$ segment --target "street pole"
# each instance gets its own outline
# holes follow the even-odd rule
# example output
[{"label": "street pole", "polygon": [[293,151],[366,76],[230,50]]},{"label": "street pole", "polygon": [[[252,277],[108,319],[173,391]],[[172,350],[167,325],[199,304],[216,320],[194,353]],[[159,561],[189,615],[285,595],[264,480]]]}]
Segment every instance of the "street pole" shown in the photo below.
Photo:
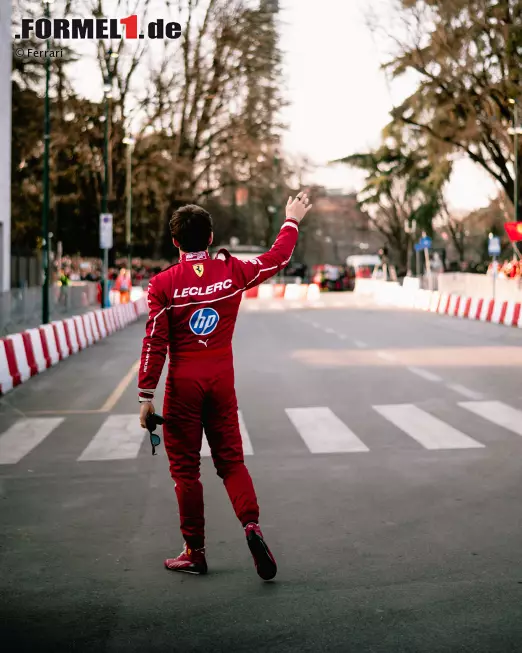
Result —
[{"label": "street pole", "polygon": [[[105,119],[104,142],[104,176],[102,213],[108,213],[108,139],[109,117],[109,93],[105,93]],[[102,308],[108,307],[108,249],[104,247],[103,252],[102,288]]]},{"label": "street pole", "polygon": [[514,195],[515,221],[519,221],[519,181],[518,158],[518,127],[519,129],[518,120],[518,103],[515,102],[514,109],[514,148],[515,170],[515,184]]},{"label": "street pole", "polygon": [[[48,225],[49,221],[50,194],[49,191],[49,163],[50,129],[50,108],[49,97],[50,75],[50,58],[46,57],[45,69],[46,73],[45,78],[44,123],[44,148],[43,171],[43,198],[42,221],[42,256],[43,274],[42,297],[42,324],[49,324],[49,229]],[[50,19],[50,11],[49,2],[45,2],[45,18]],[[47,50],[51,50],[50,39],[47,39]]]},{"label": "street pole", "polygon": [[276,150],[274,157],[274,166],[276,173],[277,178],[275,192],[276,190],[276,197],[275,208],[276,210],[273,214],[273,219],[271,227],[272,241],[274,240],[277,229],[277,221],[279,217],[280,204],[281,200],[280,196],[281,192],[280,167],[280,155],[279,150]]},{"label": "street pole", "polygon": [[407,218],[404,222],[404,228],[405,232],[408,236],[407,261],[407,276],[409,277],[413,276],[412,267],[414,240],[416,232],[416,220],[412,220],[411,225]]},{"label": "street pole", "polygon": [[132,137],[125,137],[124,142],[127,146],[126,171],[126,242],[128,257],[128,272],[131,273],[132,267],[132,247],[131,224],[132,202],[132,154],[135,141]]},{"label": "street pole", "polygon": [[[118,55],[109,48],[107,62],[107,77],[104,84],[105,110],[104,150],[104,173],[103,194],[102,213],[106,214],[108,210],[109,178],[109,102],[112,97],[113,63],[113,59],[116,59]],[[102,308],[109,307],[108,278],[108,248],[104,247],[103,252],[102,287]]]},{"label": "street pole", "polygon": [[493,255],[493,300],[495,299],[496,289],[497,269],[497,257]]},{"label": "street pole", "polygon": [[[428,278],[429,290],[432,291],[433,289],[433,285],[431,267],[428,247],[424,247],[425,262],[426,270]],[[422,239],[426,238],[426,233],[424,230],[422,233]]]}]

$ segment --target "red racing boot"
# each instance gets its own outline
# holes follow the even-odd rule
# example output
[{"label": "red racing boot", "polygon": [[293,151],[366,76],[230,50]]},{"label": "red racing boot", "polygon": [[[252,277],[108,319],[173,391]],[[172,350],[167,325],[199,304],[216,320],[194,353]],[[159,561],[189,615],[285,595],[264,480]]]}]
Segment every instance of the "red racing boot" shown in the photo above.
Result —
[{"label": "red racing boot", "polygon": [[164,564],[167,569],[174,571],[189,573],[197,575],[202,575],[207,573],[208,569],[205,556],[205,549],[190,549],[186,543],[183,552],[175,558],[166,559]]},{"label": "red racing boot", "polygon": [[256,571],[261,578],[266,581],[273,579],[277,572],[277,566],[274,558],[264,539],[260,528],[257,523],[251,522],[244,527],[248,545],[255,563]]}]

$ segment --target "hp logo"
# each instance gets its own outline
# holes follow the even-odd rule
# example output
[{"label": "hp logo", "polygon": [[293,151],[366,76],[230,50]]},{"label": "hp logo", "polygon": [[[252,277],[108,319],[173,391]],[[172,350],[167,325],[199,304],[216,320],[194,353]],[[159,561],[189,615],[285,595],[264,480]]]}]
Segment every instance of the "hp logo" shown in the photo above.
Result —
[{"label": "hp logo", "polygon": [[207,335],[214,331],[219,320],[219,315],[213,308],[201,308],[194,312],[191,317],[189,323],[190,328],[193,333],[199,336]]}]

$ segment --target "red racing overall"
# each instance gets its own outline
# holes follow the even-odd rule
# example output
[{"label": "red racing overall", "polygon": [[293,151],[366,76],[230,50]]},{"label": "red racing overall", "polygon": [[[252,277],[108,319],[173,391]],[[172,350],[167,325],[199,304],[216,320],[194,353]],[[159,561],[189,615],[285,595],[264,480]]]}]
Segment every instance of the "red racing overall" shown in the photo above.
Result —
[{"label": "red racing overall", "polygon": [[241,523],[258,522],[259,508],[251,477],[244,463],[242,442],[238,420],[238,409],[235,391],[232,346],[232,338],[243,291],[262,283],[287,265],[297,242],[298,224],[294,219],[286,219],[273,246],[268,252],[248,261],[241,261],[222,249],[224,259],[211,259],[207,251],[182,254],[180,262],[151,279],[148,290],[149,315],[143,345],[139,375],[139,392],[141,397],[152,398],[160,378],[168,349],[169,363],[163,410],[165,421],[163,433],[179,507],[182,534],[188,545],[196,549],[204,547],[204,514],[203,491],[200,479],[200,453],[204,428],[218,475],[222,478],[236,514]]}]

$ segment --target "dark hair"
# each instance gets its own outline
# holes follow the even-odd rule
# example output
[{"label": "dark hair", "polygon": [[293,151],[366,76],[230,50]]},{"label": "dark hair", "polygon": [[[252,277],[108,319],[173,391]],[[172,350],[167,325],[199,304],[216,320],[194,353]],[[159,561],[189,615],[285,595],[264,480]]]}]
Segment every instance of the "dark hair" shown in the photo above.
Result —
[{"label": "dark hair", "polygon": [[207,211],[196,205],[186,205],[176,210],[173,215],[170,221],[170,229],[172,237],[178,242],[182,251],[187,252],[194,252],[206,250],[209,244],[210,237],[213,229],[211,216]]}]

